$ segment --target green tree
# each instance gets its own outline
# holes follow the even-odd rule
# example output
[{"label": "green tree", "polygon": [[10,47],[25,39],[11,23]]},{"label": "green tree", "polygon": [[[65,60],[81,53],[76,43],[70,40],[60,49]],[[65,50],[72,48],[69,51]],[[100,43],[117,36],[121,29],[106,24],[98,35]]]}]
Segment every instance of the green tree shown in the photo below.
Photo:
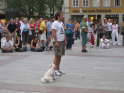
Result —
[{"label": "green tree", "polygon": [[45,16],[47,11],[47,1],[45,0],[36,0],[35,4],[34,8],[35,6],[35,12],[37,12],[39,16]]},{"label": "green tree", "polygon": [[13,14],[15,13],[15,15],[17,14],[21,15],[32,16],[37,13],[39,17],[40,16],[44,16],[48,13],[49,15],[54,14],[54,13],[56,10],[60,10],[61,9],[63,4],[63,0],[7,0],[7,4],[8,6],[7,10]]},{"label": "green tree", "polygon": [[64,0],[47,0],[48,3],[47,3],[49,10],[50,15],[54,15],[54,12],[57,11],[61,11],[62,9],[62,5],[63,7]]},{"label": "green tree", "polygon": [[[19,14],[20,15],[24,14],[22,15],[27,15],[27,11],[26,11],[24,2],[23,1],[25,0],[7,0],[7,12],[13,14],[13,16]],[[15,15],[15,13],[16,13],[16,14]]]}]

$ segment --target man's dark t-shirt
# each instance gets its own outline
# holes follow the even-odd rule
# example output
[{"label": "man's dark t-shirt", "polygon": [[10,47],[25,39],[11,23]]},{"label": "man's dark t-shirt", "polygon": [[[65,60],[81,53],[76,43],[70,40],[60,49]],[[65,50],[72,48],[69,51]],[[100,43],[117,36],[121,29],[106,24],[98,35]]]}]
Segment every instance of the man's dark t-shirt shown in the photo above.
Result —
[{"label": "man's dark t-shirt", "polygon": [[16,24],[15,23],[11,23],[8,25],[8,29],[10,33],[13,33],[17,28]]}]

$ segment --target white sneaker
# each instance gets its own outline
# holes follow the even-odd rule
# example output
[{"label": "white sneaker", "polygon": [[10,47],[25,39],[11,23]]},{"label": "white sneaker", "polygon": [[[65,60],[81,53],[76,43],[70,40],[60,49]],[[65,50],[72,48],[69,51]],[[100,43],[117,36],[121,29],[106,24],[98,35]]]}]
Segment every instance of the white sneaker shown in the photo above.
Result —
[{"label": "white sneaker", "polygon": [[63,72],[59,70],[55,70],[55,76],[62,76],[64,73]]},{"label": "white sneaker", "polygon": [[44,75],[41,79],[42,84],[43,83],[47,83],[52,82],[55,80],[54,70],[53,69],[49,69]]}]

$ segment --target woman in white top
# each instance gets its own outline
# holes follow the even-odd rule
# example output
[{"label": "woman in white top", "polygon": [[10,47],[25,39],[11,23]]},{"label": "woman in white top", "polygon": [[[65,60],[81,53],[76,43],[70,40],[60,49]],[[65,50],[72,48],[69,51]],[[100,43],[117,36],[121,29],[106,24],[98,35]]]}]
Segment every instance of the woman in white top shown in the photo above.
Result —
[{"label": "woman in white top", "polygon": [[26,18],[24,18],[23,23],[20,28],[21,30],[21,34],[23,46],[24,50],[27,50],[28,39],[29,35],[30,25],[29,27],[28,19]]},{"label": "woman in white top", "polygon": [[118,25],[116,21],[114,21],[112,27],[112,41],[113,45],[117,45],[116,44],[118,45],[119,41],[118,29]]},{"label": "woman in white top", "polygon": [[0,49],[1,47],[1,41],[3,30],[3,25],[1,21],[0,22]]}]

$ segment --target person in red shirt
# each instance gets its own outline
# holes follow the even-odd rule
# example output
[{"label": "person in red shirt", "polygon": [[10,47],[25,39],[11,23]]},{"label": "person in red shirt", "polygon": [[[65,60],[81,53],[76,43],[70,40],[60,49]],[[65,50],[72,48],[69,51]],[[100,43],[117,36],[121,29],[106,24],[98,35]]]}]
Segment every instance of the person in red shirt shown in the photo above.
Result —
[{"label": "person in red shirt", "polygon": [[16,17],[15,22],[17,29],[16,33],[19,37],[21,35],[21,31],[20,28],[21,24],[19,18],[17,18]]},{"label": "person in red shirt", "polygon": [[40,22],[41,21],[37,20],[34,25],[34,31],[35,29],[34,33],[35,32],[34,34],[37,38],[38,36],[38,34],[40,30]]}]

